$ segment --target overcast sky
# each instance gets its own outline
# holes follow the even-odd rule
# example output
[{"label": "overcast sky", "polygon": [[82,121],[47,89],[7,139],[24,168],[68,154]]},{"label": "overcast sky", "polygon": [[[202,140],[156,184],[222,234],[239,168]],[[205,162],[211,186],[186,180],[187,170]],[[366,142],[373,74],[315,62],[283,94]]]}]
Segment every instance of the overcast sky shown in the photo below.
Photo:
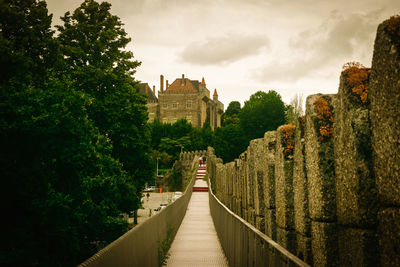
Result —
[{"label": "overcast sky", "polygon": [[[276,90],[287,104],[297,93],[306,96],[317,93],[337,93],[340,73],[344,63],[351,61],[358,61],[367,66],[371,65],[374,41],[378,24],[393,15],[400,13],[400,0],[196,0],[111,0],[112,7],[111,12],[120,17],[126,31],[133,41],[127,47],[142,64],[137,70],[136,79],[155,85],[158,92],[160,84],[159,79],[161,73],[171,83],[183,74],[190,79],[199,80],[204,77],[211,94],[216,87],[220,99],[226,108],[231,101],[239,101],[243,104],[256,91]],[[54,24],[61,24],[59,17],[67,11],[74,11],[84,0],[47,0],[49,12],[53,14]]]}]

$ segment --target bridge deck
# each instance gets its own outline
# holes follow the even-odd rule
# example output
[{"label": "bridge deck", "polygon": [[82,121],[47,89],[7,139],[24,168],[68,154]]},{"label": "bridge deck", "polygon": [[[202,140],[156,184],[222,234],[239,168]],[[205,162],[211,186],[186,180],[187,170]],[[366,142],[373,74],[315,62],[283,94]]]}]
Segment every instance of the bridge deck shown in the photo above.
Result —
[{"label": "bridge deck", "polygon": [[[218,239],[217,235],[211,216],[209,206],[209,196],[207,192],[193,192],[186,214],[169,251],[170,255],[167,261],[167,266],[228,266],[228,264]],[[207,183],[199,178],[193,187],[207,187]]]}]

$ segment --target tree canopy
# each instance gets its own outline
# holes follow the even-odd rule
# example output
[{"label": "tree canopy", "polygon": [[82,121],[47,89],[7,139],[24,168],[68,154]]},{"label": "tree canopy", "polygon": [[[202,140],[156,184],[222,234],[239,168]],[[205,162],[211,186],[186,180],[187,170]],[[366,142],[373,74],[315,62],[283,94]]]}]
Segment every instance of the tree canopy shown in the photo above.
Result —
[{"label": "tree canopy", "polygon": [[222,126],[229,124],[238,124],[239,122],[239,114],[241,109],[241,105],[240,102],[236,101],[231,101],[233,102],[230,102],[225,112],[222,114],[221,118],[221,122]]},{"label": "tree canopy", "polygon": [[71,15],[67,14],[63,17],[64,25],[57,27],[59,34],[55,36],[45,2],[37,0],[5,0],[0,2],[0,62],[3,67],[0,83],[0,167],[2,174],[0,189],[2,209],[7,218],[3,227],[0,263],[4,265],[20,265],[69,266],[78,264],[127,231],[128,223],[119,218],[120,213],[138,209],[140,196],[139,192],[152,171],[150,160],[150,133],[146,123],[147,119],[146,100],[138,91],[136,82],[132,76],[139,63],[133,60],[133,54],[124,50],[129,41],[118,17],[109,14],[110,4],[87,0]]},{"label": "tree canopy", "polygon": [[249,100],[245,101],[244,105],[239,114],[240,122],[242,129],[246,129],[245,133],[248,140],[263,137],[266,131],[276,130],[278,126],[279,126],[285,123],[285,106],[280,95],[275,91],[271,90],[266,93],[262,91],[259,91],[252,95],[251,95]]}]

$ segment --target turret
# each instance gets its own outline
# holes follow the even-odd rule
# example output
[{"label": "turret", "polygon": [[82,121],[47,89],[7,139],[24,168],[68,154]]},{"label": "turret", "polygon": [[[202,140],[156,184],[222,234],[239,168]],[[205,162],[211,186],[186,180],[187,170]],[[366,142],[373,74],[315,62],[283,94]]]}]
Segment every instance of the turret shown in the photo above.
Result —
[{"label": "turret", "polygon": [[216,88],[214,91],[213,97],[213,101],[218,101],[218,96]]}]

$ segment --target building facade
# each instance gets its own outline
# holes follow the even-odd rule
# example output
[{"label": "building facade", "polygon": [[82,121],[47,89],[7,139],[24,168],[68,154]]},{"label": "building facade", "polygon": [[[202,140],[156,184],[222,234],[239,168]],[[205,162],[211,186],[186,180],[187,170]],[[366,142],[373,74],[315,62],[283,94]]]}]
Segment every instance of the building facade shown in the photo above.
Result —
[{"label": "building facade", "polygon": [[164,91],[164,78],[162,74],[160,77],[160,89],[158,92],[158,99],[155,95],[155,85],[152,91],[147,83],[140,84],[141,88],[141,92],[148,95],[148,102],[147,106],[149,111],[149,122],[157,118],[164,123],[173,123],[183,118],[192,123],[193,126],[200,128],[207,122],[209,123],[212,129],[214,129],[221,126],[221,116],[224,110],[224,106],[218,99],[218,95],[215,88],[212,98],[210,96],[210,91],[207,89],[204,77],[200,83],[198,80],[191,80],[187,78],[182,73],[182,78],[178,78],[170,85],[166,79]]}]

